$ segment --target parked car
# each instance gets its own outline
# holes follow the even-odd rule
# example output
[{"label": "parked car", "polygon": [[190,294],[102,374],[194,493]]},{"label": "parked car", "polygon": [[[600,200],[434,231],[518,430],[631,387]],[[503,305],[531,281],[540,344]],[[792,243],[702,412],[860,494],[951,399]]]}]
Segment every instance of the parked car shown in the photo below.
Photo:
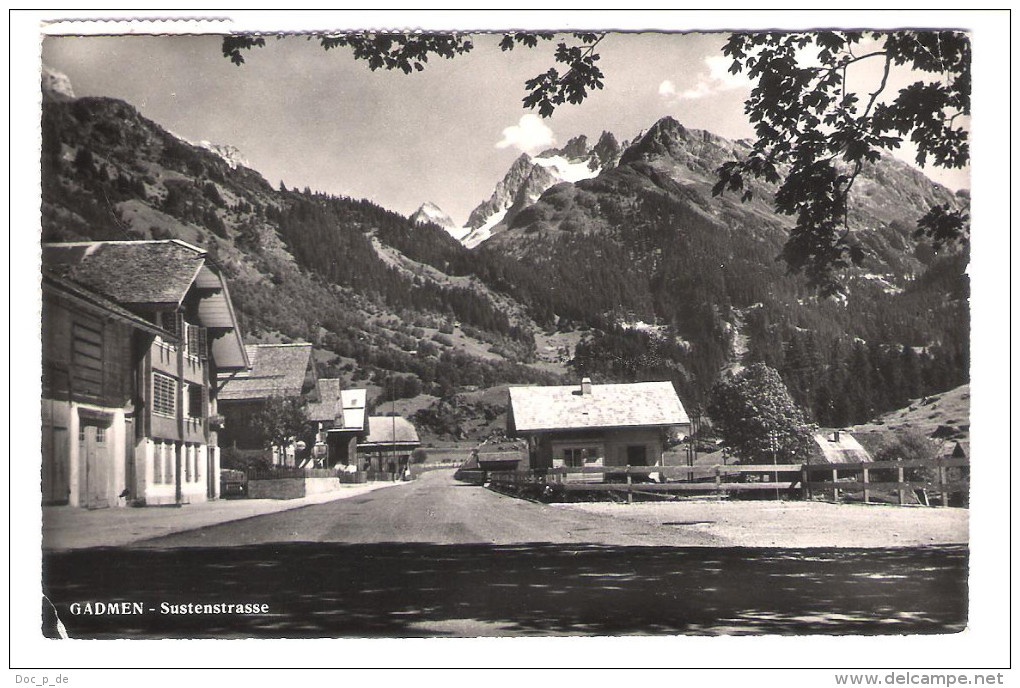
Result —
[{"label": "parked car", "polygon": [[243,498],[247,496],[247,477],[243,471],[231,469],[220,469],[220,494],[222,498]]}]

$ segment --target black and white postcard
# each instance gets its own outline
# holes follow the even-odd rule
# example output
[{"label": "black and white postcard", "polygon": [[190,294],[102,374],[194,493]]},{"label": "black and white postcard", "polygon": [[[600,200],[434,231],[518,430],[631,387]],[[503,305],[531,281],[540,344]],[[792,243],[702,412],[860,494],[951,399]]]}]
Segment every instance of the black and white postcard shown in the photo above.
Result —
[{"label": "black and white postcard", "polygon": [[[23,104],[38,132],[39,202],[18,229],[33,252],[11,257],[41,313],[37,376],[17,404],[39,412],[25,428],[25,510],[41,511],[40,612],[18,631],[59,652],[79,640],[651,637],[682,647],[705,636],[809,637],[819,643],[872,636],[870,649],[905,638],[968,639],[981,595],[970,570],[982,496],[1008,501],[975,488],[993,462],[1008,481],[1008,445],[977,441],[973,482],[970,437],[991,420],[976,413],[984,354],[975,348],[981,275],[971,251],[986,250],[997,219],[972,207],[974,143],[991,132],[979,112],[976,63],[991,15],[813,17],[777,13],[754,17],[648,13],[510,18],[425,14],[410,16],[276,15],[184,22],[53,21],[40,27],[35,103]],[[869,656],[774,657],[773,666],[872,666]],[[876,649],[882,666],[968,666],[964,657],[891,660]]]}]

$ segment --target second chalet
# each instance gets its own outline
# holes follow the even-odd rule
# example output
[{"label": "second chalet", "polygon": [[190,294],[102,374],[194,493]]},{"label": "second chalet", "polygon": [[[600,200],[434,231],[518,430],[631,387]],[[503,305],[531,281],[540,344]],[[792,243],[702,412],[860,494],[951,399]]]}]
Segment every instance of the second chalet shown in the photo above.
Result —
[{"label": "second chalet", "polygon": [[669,436],[689,433],[690,420],[670,381],[623,384],[593,384],[589,378],[584,378],[580,385],[564,386],[509,387],[508,435],[527,441],[530,469],[606,466],[657,466],[662,464],[662,457]]}]

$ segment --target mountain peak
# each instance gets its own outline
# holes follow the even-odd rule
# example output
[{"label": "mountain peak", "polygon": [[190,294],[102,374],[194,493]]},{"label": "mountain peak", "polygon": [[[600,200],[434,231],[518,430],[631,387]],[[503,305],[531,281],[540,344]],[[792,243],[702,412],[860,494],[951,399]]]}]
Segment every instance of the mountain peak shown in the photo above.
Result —
[{"label": "mountain peak", "polygon": [[544,151],[537,156],[539,158],[544,158],[560,156],[569,160],[574,160],[586,157],[589,153],[589,149],[586,135],[582,134],[568,140],[567,144],[562,148],[551,148]]},{"label": "mountain peak", "polygon": [[43,65],[41,75],[41,86],[44,100],[57,101],[73,100],[75,97],[70,80],[66,75],[48,66]]},{"label": "mountain peak", "polygon": [[420,206],[416,211],[409,216],[409,220],[416,225],[421,225],[431,223],[439,226],[444,229],[448,230],[456,228],[454,221],[437,205],[431,201],[427,201]]},{"label": "mountain peak", "polygon": [[232,145],[226,144],[218,144],[203,140],[194,145],[204,148],[215,154],[225,161],[231,169],[236,169],[239,167],[245,167],[251,169],[251,164],[244,156],[238,148]]}]

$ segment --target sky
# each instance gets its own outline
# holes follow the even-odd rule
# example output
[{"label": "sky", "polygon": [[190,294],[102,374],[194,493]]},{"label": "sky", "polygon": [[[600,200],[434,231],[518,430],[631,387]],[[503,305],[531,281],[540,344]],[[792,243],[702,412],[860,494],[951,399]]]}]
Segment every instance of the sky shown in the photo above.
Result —
[{"label": "sky", "polygon": [[[522,107],[525,81],[553,66],[554,41],[507,53],[498,50],[498,36],[478,34],[473,52],[448,60],[434,57],[423,72],[406,75],[400,72],[371,71],[345,49],[326,52],[301,36],[267,40],[267,47],[247,52],[245,65],[235,66],[221,55],[219,36],[99,36],[47,37],[42,44],[42,63],[67,75],[77,96],[109,96],[126,100],[159,125],[189,140],[233,145],[270,183],[368,199],[407,216],[426,200],[435,203],[461,225],[475,206],[487,199],[514,159],[523,152],[536,153],[584,133],[593,143],[605,129],[622,141],[632,139],[663,116],[672,116],[684,125],[734,139],[754,135],[742,108],[752,84],[742,75],[728,74],[730,60],[721,55],[726,33],[611,33],[598,45],[605,86],[579,105],[563,105],[548,119]],[[928,169],[926,173],[954,189],[969,185],[967,172],[941,173]]]}]

